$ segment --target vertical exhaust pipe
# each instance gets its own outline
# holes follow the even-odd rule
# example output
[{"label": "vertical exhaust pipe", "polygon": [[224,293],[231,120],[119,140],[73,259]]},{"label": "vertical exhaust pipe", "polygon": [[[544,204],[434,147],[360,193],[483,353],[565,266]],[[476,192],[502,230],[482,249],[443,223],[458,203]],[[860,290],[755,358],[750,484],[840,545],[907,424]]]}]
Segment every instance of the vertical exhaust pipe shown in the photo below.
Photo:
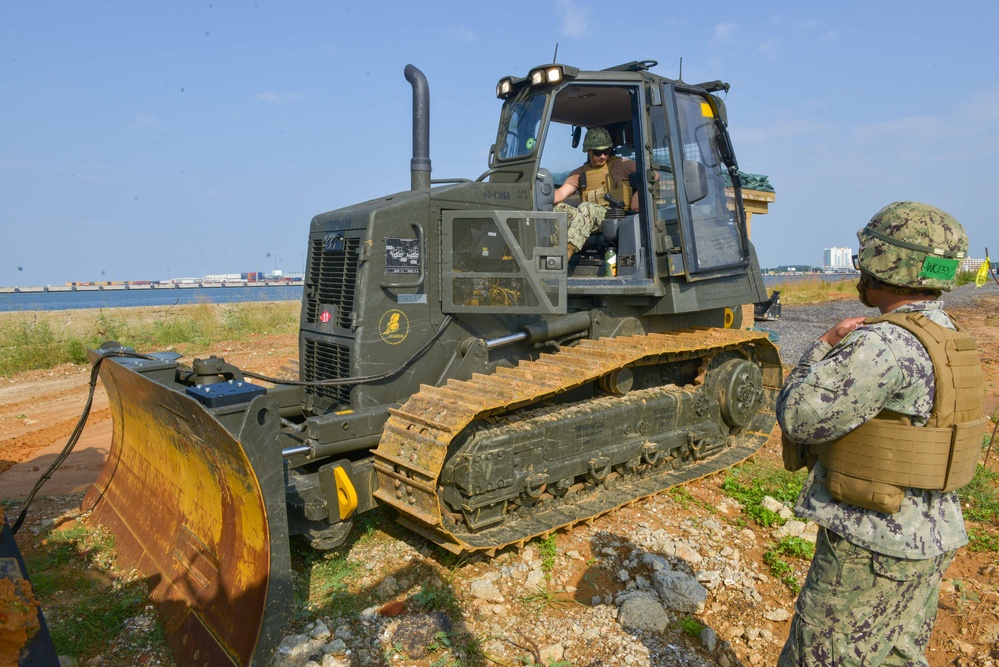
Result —
[{"label": "vertical exhaust pipe", "polygon": [[411,191],[430,189],[431,183],[430,175],[431,171],[431,162],[429,152],[429,126],[430,104],[429,88],[426,76],[417,68],[410,64],[405,67],[405,77],[410,83],[413,89],[413,155],[411,161]]}]

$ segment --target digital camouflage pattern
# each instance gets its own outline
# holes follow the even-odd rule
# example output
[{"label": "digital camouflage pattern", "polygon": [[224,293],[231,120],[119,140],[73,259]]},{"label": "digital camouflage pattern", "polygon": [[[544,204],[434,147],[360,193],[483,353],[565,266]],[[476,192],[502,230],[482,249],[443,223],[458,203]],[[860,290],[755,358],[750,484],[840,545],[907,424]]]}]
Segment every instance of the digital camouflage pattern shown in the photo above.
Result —
[{"label": "digital camouflage pattern", "polygon": [[881,209],[857,235],[860,242],[858,261],[860,268],[882,281],[896,286],[924,289],[952,290],[956,283],[956,272],[961,259],[967,255],[968,240],[964,229],[956,219],[938,208],[917,202],[895,202]]},{"label": "digital camouflage pattern", "polygon": [[588,237],[600,229],[600,225],[607,212],[605,207],[589,202],[583,202],[577,207],[561,202],[553,207],[554,211],[568,213],[568,242],[578,250],[582,247]]},{"label": "digital camouflage pattern", "polygon": [[[784,434],[795,443],[820,444],[840,438],[886,409],[911,416],[915,425],[924,425],[933,409],[934,373],[928,353],[914,335],[893,324],[882,322],[860,327],[832,348],[820,340],[807,349],[798,365],[791,371],[777,400],[777,416]],[[907,488],[899,512],[889,515],[834,501],[825,486],[825,470],[821,463],[816,463],[794,508],[800,517],[811,519],[861,546],[882,554],[911,559],[929,559],[968,543],[957,493]],[[920,301],[899,308],[897,312],[922,311],[930,320],[953,329],[940,301]]]},{"label": "digital camouflage pattern", "polygon": [[589,128],[584,136],[583,151],[606,149],[613,147],[613,142],[608,131],[601,127]]},{"label": "digital camouflage pattern", "polygon": [[788,639],[778,660],[778,667],[845,667],[858,666],[907,667],[927,665],[924,652],[930,638],[937,611],[940,582],[954,555],[952,551],[926,560],[897,559],[864,549],[823,528],[818,535],[815,554],[805,584],[797,601]]},{"label": "digital camouflage pattern", "polygon": [[[957,548],[968,543],[958,493],[907,488],[898,513],[884,514],[835,501],[825,487],[825,469],[820,462],[815,464],[794,507],[797,515],[823,526],[809,573],[796,605],[789,637],[778,666],[879,665],[926,665],[922,655],[935,619],[940,579]],[[932,362],[924,347],[911,333],[890,323],[882,322],[859,327],[833,347],[820,340],[809,347],[788,377],[777,401],[777,416],[784,434],[796,443],[819,444],[836,440],[886,409],[911,416],[914,425],[924,425],[932,412],[935,386]],[[940,301],[919,301],[900,307],[896,312],[921,311],[932,321],[953,329]]]}]

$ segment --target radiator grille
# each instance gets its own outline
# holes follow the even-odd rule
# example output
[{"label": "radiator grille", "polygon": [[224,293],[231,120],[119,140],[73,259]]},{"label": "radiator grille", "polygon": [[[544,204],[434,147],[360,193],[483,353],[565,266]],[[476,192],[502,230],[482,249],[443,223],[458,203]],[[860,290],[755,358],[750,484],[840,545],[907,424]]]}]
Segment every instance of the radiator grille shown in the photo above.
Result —
[{"label": "radiator grille", "polygon": [[306,290],[306,306],[305,317],[307,323],[315,324],[324,308],[332,307],[334,326],[345,329],[350,328],[356,290],[360,238],[344,238],[343,249],[334,251],[324,249],[322,239],[314,239],[312,244],[308,283],[310,288]]},{"label": "radiator grille", "polygon": [[[346,378],[350,376],[350,347],[335,344],[312,338],[305,338],[304,342],[301,367],[302,378],[307,381],[311,381]],[[350,404],[350,385],[330,386],[307,387],[306,391],[318,397],[330,399],[343,404]]]}]

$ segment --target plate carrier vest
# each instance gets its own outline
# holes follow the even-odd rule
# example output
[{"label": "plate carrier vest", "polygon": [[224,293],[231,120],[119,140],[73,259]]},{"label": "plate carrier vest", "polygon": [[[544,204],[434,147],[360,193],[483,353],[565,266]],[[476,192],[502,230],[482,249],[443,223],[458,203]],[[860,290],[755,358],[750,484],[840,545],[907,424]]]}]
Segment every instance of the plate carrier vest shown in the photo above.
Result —
[{"label": "plate carrier vest", "polygon": [[604,195],[608,194],[624,202],[626,210],[630,204],[632,192],[630,183],[628,179],[623,179],[615,185],[612,181],[610,171],[612,164],[622,158],[615,156],[610,156],[604,165],[598,168],[592,167],[588,161],[583,167],[579,182],[580,196],[582,200],[597,204],[604,207],[609,207],[609,203],[604,199]]},{"label": "plate carrier vest", "polygon": [[935,393],[933,410],[925,426],[913,426],[908,416],[886,410],[841,438],[829,443],[801,447],[784,438],[783,455],[786,469],[795,470],[805,465],[811,468],[817,458],[827,469],[827,487],[832,497],[842,502],[885,513],[897,513],[906,488],[952,491],[965,486],[974,476],[988,420],[984,413],[984,378],[975,341],[959,327],[952,330],[933,322],[920,312],[888,313],[864,323],[887,322],[902,327],[918,338],[928,352],[934,368]]}]

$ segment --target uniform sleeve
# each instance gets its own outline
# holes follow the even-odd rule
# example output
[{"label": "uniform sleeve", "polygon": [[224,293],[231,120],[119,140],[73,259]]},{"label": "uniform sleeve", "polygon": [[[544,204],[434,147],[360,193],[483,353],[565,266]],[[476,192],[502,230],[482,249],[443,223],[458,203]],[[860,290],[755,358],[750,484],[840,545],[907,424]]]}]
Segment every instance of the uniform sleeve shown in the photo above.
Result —
[{"label": "uniform sleeve", "polygon": [[582,166],[571,171],[564,181],[563,185],[567,184],[573,186],[578,192],[579,186],[580,176],[583,170]]},{"label": "uniform sleeve", "polygon": [[637,164],[634,160],[626,159],[619,159],[612,165],[613,167],[611,176],[614,183],[618,183],[629,178],[630,175],[637,170]]},{"label": "uniform sleeve", "polygon": [[875,330],[863,326],[849,335],[834,348],[820,341],[812,345],[789,375],[777,400],[777,416],[784,434],[794,442],[804,444],[820,444],[840,438],[878,414],[905,380],[894,353]]}]

